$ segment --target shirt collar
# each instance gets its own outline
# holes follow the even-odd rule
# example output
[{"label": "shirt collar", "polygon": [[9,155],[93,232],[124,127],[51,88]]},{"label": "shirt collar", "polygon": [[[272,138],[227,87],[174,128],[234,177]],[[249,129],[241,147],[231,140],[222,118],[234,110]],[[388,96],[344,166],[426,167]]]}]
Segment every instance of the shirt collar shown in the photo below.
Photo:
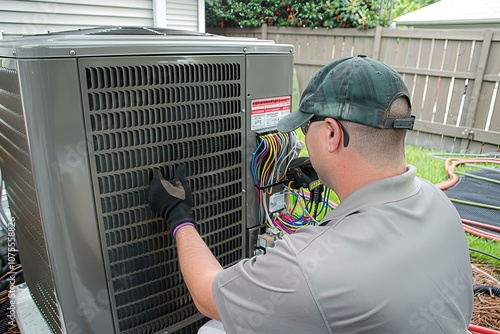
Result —
[{"label": "shirt collar", "polygon": [[337,208],[329,212],[323,219],[321,225],[325,225],[331,222],[336,222],[349,215],[366,207],[383,204],[400,200],[412,196],[420,190],[421,186],[421,182],[416,176],[416,167],[408,165],[405,173],[395,176],[372,182],[356,190],[350,194],[339,204]]}]

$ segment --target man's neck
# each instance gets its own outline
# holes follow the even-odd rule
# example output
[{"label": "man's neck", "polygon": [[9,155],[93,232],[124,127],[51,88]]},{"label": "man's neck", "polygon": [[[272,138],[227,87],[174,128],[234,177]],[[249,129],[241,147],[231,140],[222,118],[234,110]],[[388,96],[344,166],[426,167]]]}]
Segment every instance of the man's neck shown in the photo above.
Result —
[{"label": "man's neck", "polygon": [[388,168],[378,168],[373,165],[362,160],[354,161],[358,159],[354,159],[344,164],[337,164],[334,177],[335,178],[334,183],[335,191],[340,200],[342,200],[356,190],[370,183],[383,179],[392,177],[403,174],[406,170],[406,166],[404,162],[396,166]]}]

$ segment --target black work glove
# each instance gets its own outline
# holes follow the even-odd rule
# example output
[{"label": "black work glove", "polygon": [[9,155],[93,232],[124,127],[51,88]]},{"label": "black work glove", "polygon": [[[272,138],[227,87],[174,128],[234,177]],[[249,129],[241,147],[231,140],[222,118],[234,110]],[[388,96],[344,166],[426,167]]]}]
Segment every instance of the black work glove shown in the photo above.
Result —
[{"label": "black work glove", "polygon": [[170,181],[165,180],[159,171],[155,169],[150,185],[148,199],[151,209],[161,216],[165,218],[167,223],[170,227],[171,232],[174,239],[178,228],[185,225],[191,225],[195,227],[196,223],[192,216],[192,211],[193,201],[191,191],[186,179],[186,171],[184,165],[180,165],[176,170],[174,179]]}]

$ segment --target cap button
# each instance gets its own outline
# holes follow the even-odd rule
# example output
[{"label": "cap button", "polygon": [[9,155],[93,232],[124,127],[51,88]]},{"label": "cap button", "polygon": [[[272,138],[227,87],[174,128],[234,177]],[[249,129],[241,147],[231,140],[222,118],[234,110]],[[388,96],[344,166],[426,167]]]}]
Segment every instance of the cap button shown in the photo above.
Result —
[{"label": "cap button", "polygon": [[368,56],[365,54],[358,54],[357,57],[365,58]]}]

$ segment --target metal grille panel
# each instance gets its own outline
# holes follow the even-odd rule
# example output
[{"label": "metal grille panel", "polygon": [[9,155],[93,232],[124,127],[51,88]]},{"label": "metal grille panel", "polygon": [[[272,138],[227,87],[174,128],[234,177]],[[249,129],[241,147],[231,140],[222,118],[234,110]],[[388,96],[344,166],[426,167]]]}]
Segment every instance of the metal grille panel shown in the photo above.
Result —
[{"label": "metal grille panel", "polygon": [[83,65],[86,106],[86,128],[92,146],[90,155],[95,175],[96,205],[100,211],[101,232],[107,258],[118,328],[121,333],[153,333],[166,330],[183,332],[202,317],[196,310],[179,271],[175,246],[163,220],[153,216],[147,204],[147,191],[152,170],[159,168],[167,179],[173,177],[174,168],[181,162],[186,165],[195,205],[194,217],[198,221],[200,233],[223,266],[231,265],[243,257],[244,243],[243,217],[245,208],[243,198],[244,166],[244,120],[242,112],[243,71],[243,57],[192,57],[188,60],[168,57],[154,59],[144,58],[117,61],[100,59],[97,66],[91,60]]},{"label": "metal grille panel", "polygon": [[0,67],[0,167],[4,176],[9,204],[12,216],[15,220],[16,226],[16,235],[18,246],[23,249],[22,263],[24,267],[24,276],[34,300],[53,332],[58,333],[62,332],[55,290],[46,247],[44,231],[42,226],[37,198],[34,186],[34,182],[22,106],[17,70]]}]

